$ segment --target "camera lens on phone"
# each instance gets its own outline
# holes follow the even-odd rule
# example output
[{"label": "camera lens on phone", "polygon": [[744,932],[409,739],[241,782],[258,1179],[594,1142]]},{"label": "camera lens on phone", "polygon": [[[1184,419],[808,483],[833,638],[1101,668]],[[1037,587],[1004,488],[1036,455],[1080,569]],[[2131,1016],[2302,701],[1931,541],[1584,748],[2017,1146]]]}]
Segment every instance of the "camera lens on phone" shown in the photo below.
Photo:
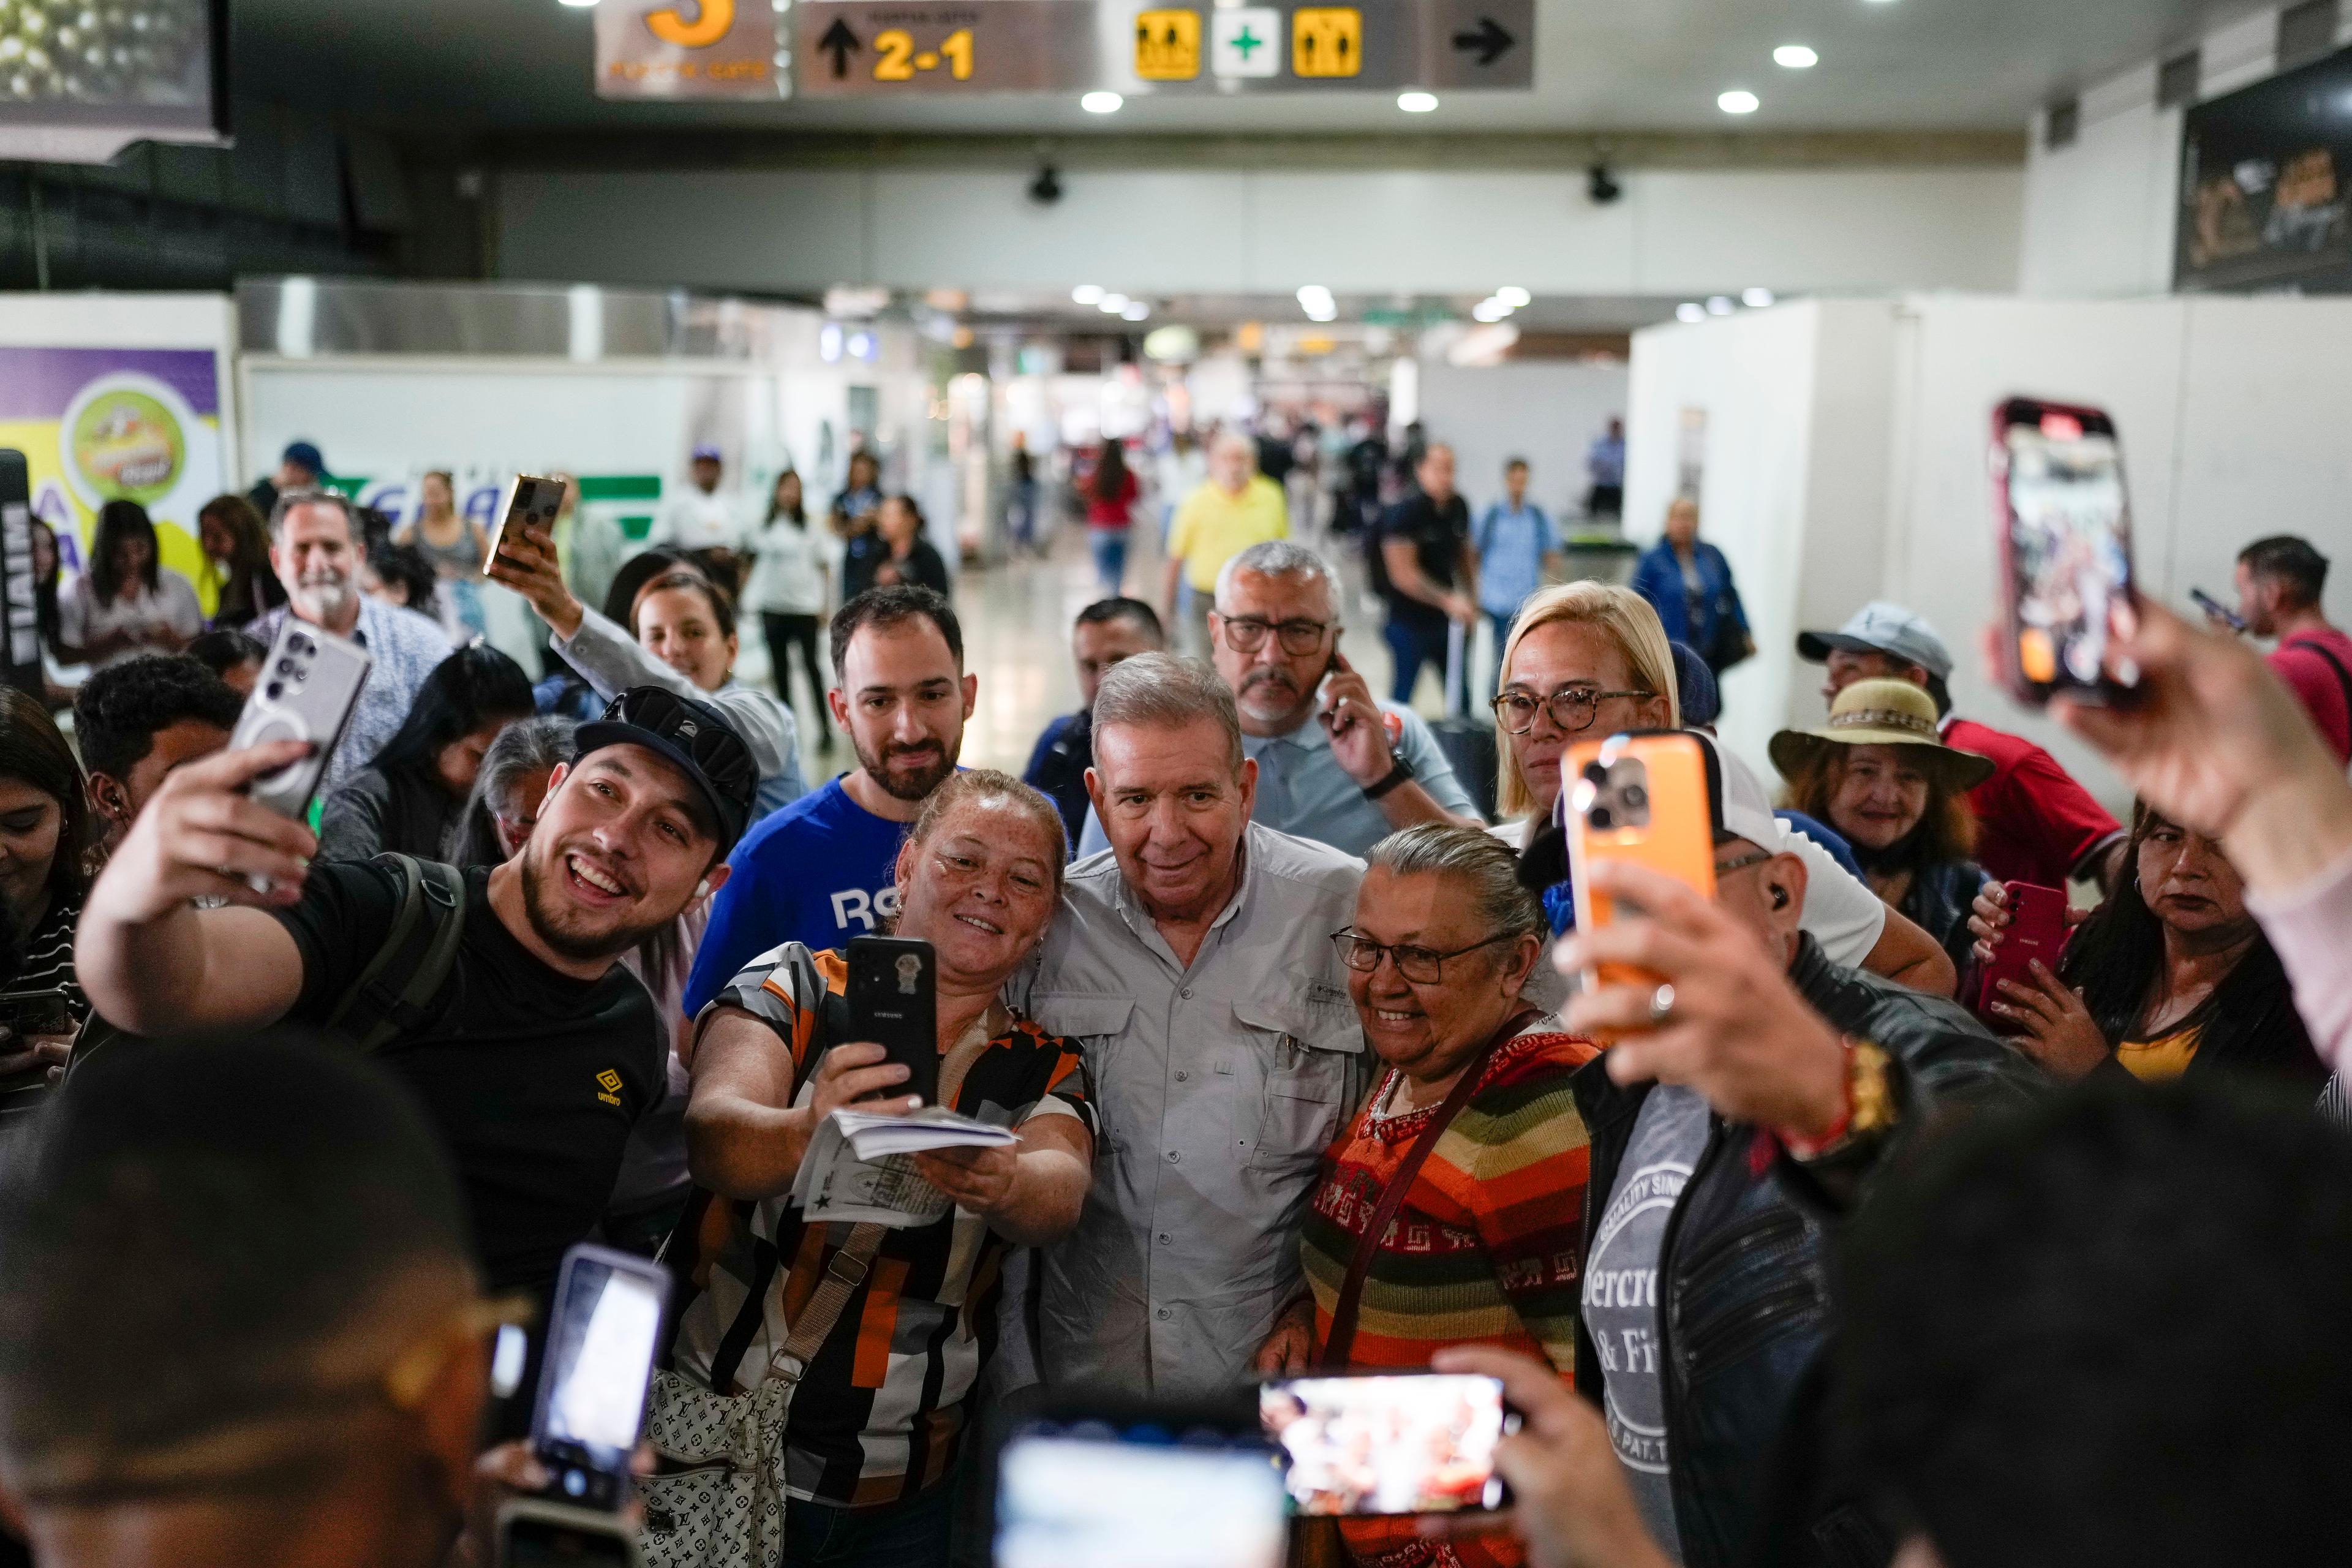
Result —
[{"label": "camera lens on phone", "polygon": [[297,633],[289,638],[288,647],[294,653],[308,653],[313,650],[314,645],[306,636]]},{"label": "camera lens on phone", "polygon": [[1591,810],[1588,816],[1589,823],[1593,828],[1605,831],[1612,827],[1614,819],[1612,811],[1607,805],[1597,805]]},{"label": "camera lens on phone", "polygon": [[278,699],[282,696],[284,689],[283,684],[278,681],[271,681],[266,689],[266,696],[269,699],[274,700]]},{"label": "camera lens on phone", "polygon": [[1587,764],[1582,773],[1582,777],[1596,787],[1604,786],[1608,780],[1608,770],[1598,761]]},{"label": "camera lens on phone", "polygon": [[1646,789],[1638,784],[1629,784],[1621,793],[1622,803],[1630,811],[1639,812],[1647,805]]},{"label": "camera lens on phone", "polygon": [[278,672],[283,675],[289,675],[293,673],[296,667],[294,661],[290,658],[283,658],[278,661]]}]

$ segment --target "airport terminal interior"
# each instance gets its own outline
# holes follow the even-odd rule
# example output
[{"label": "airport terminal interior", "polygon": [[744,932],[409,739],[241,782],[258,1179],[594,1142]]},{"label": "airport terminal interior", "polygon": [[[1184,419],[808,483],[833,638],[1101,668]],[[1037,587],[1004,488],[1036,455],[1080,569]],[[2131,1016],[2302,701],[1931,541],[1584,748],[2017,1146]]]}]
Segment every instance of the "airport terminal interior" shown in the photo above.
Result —
[{"label": "airport terminal interior", "polygon": [[[2340,1493],[2352,1367],[2293,1333],[2352,1304],[2352,1282],[2269,1265],[2352,1237],[2338,1045],[2352,1036],[2352,599],[2327,564],[2352,552],[2352,0],[0,0],[0,538],[8,613],[0,743],[0,1138],[54,1134],[0,1204],[0,1300],[71,1322],[76,1233],[245,1300],[230,1269],[107,1224],[98,1104],[139,1125],[138,1041],[184,1028],[257,1037],[222,1083],[278,1081],[275,1028],[349,1033],[446,1138],[481,1299],[524,1293],[478,1448],[524,1506],[467,1523],[451,1561],[695,1567],[1324,1568],[2345,1561],[2305,1506]],[[0,1350],[0,1563],[144,1563],[74,1532],[186,1458],[118,1433],[48,1450],[44,1351]],[[2077,1467],[2083,1510],[2003,1473],[2032,1447],[1926,1352],[1985,1278],[2028,1279],[1971,1342],[2047,1395],[2032,1429]],[[646,851],[552,849],[602,746],[679,787],[663,833],[709,851],[691,876]],[[1259,1374],[1430,1371],[1474,1384],[1391,1406],[1266,1383],[1286,1497],[1195,1399]],[[834,1035],[894,973],[936,1130],[894,1130]],[[1881,1152],[1979,1090],[2042,1108],[1922,1174]],[[897,648],[945,602],[976,689],[958,740]],[[2262,1328],[2198,1318],[2173,1265],[2311,1300]],[[462,1059],[530,1014],[585,1100]],[[2287,1408],[2186,1419],[2104,1383],[2146,1363],[2186,1401],[2258,1385]],[[301,1552],[180,1521],[188,1562],[425,1563]],[[955,831],[985,888],[954,915],[909,845]],[[1851,1498],[1827,1447],[1778,1496],[1780,1447],[1832,1430],[1875,1456]],[[1493,1537],[1422,1537],[1402,1515],[1495,1508],[1502,1474],[1522,1497]],[[1991,1215],[2021,1255],[1973,1269],[1934,1249]],[[646,1307],[563,1303],[661,1255]],[[2155,1324],[2115,1349],[2065,1290],[2080,1291]],[[169,1406],[193,1455],[227,1372]],[[2295,1106],[2198,1097],[2235,1065]],[[2176,1451],[2223,1466],[2193,1503],[2167,1489]],[[1152,1422],[1188,1431],[1194,1468],[1151,1469]],[[2007,1209],[1939,1210],[1964,1163]],[[2328,1464],[2249,1480],[2271,1451],[2254,1427]],[[215,1324],[188,1358],[258,1367]],[[312,762],[237,763],[297,731]],[[408,1299],[352,1259],[353,1299]],[[2010,1184],[2099,1191],[2079,1212]],[[434,1362],[396,1409],[437,1410]],[[1176,911],[1198,864],[1231,879]],[[1018,856],[1043,819],[1051,877]],[[1435,1441],[1434,1471],[1378,1462]]]}]

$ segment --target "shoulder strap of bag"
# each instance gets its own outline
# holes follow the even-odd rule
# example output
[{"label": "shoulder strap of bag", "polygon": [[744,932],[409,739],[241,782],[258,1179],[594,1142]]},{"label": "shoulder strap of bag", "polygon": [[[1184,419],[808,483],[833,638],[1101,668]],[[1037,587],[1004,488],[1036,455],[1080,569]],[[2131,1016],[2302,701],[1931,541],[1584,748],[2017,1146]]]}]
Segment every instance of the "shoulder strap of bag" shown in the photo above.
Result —
[{"label": "shoulder strap of bag", "polygon": [[2352,717],[2352,673],[2337,657],[2323,644],[2315,639],[2295,638],[2288,645],[2315,653],[2331,667],[2338,681],[2346,701],[2347,717]]},{"label": "shoulder strap of bag", "polygon": [[383,942],[328,1016],[325,1026],[348,1037],[362,1054],[379,1050],[400,1035],[422,1026],[431,1016],[431,1006],[453,971],[463,931],[467,893],[463,872],[453,867],[401,854],[385,854],[376,859],[394,872],[400,888],[400,901]]},{"label": "shoulder strap of bag", "polygon": [[1429,1155],[1476,1089],[1494,1050],[1538,1016],[1535,1009],[1525,1009],[1507,1023],[1466,1068],[1418,1136],[1391,1177],[1357,1245],[1334,1304],[1333,1318],[1321,1359],[1323,1371],[1343,1371],[1349,1363],[1364,1283],[1384,1237]]}]

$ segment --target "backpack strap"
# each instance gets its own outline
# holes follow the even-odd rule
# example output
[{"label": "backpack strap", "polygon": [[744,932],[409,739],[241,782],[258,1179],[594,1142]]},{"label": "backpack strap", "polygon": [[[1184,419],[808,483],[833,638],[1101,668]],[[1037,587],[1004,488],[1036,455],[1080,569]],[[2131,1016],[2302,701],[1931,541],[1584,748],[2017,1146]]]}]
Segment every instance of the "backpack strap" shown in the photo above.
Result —
[{"label": "backpack strap", "polygon": [[345,1037],[362,1054],[376,1052],[402,1035],[421,1027],[433,1016],[433,1005],[452,973],[463,932],[467,894],[464,873],[452,866],[387,852],[374,861],[393,872],[399,889],[399,903],[383,942],[330,1013],[324,1026]]},{"label": "backpack strap", "polygon": [[2338,681],[2346,704],[2347,719],[2352,719],[2352,670],[2347,670],[2344,663],[2329,649],[2318,641],[2296,637],[2289,640],[2286,646],[2300,648],[2317,654],[2331,667]]}]

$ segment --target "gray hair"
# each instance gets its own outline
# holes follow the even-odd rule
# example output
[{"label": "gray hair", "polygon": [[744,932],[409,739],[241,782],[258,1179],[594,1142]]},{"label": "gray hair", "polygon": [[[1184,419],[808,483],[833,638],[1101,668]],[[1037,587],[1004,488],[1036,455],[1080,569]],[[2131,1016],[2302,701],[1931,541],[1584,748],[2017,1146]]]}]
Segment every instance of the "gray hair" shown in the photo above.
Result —
[{"label": "gray hair", "polygon": [[1230,768],[1238,769],[1244,755],[1235,698],[1223,679],[1206,662],[1160,652],[1146,652],[1123,660],[1104,674],[1092,711],[1093,731],[1098,736],[1114,724],[1159,729],[1176,729],[1204,721],[1217,725],[1226,735]]},{"label": "gray hair", "polygon": [[339,510],[345,521],[351,540],[355,547],[364,546],[364,535],[352,501],[341,492],[321,487],[284,491],[279,494],[268,519],[268,538],[273,546],[281,536],[284,521],[296,508],[307,505],[330,505]]},{"label": "gray hair", "polygon": [[1328,563],[1320,555],[1286,539],[1256,542],[1228,559],[1219,572],[1215,586],[1215,598],[1221,609],[1227,597],[1229,587],[1238,574],[1244,572],[1271,578],[1300,576],[1319,579],[1335,614],[1341,606],[1341,595],[1337,578]]},{"label": "gray hair", "polygon": [[1539,899],[1519,880],[1519,857],[1502,840],[1484,829],[1451,824],[1423,824],[1394,833],[1375,845],[1367,856],[1368,868],[1384,868],[1395,877],[1426,874],[1454,879],[1464,884],[1469,905],[1483,928],[1493,937],[1549,936],[1549,922]]},{"label": "gray hair", "polygon": [[493,817],[512,805],[515,787],[523,777],[576,760],[575,721],[558,716],[541,716],[512,721],[500,731],[485,752],[466,805],[445,843],[444,858],[457,866],[500,864],[507,858]]}]

